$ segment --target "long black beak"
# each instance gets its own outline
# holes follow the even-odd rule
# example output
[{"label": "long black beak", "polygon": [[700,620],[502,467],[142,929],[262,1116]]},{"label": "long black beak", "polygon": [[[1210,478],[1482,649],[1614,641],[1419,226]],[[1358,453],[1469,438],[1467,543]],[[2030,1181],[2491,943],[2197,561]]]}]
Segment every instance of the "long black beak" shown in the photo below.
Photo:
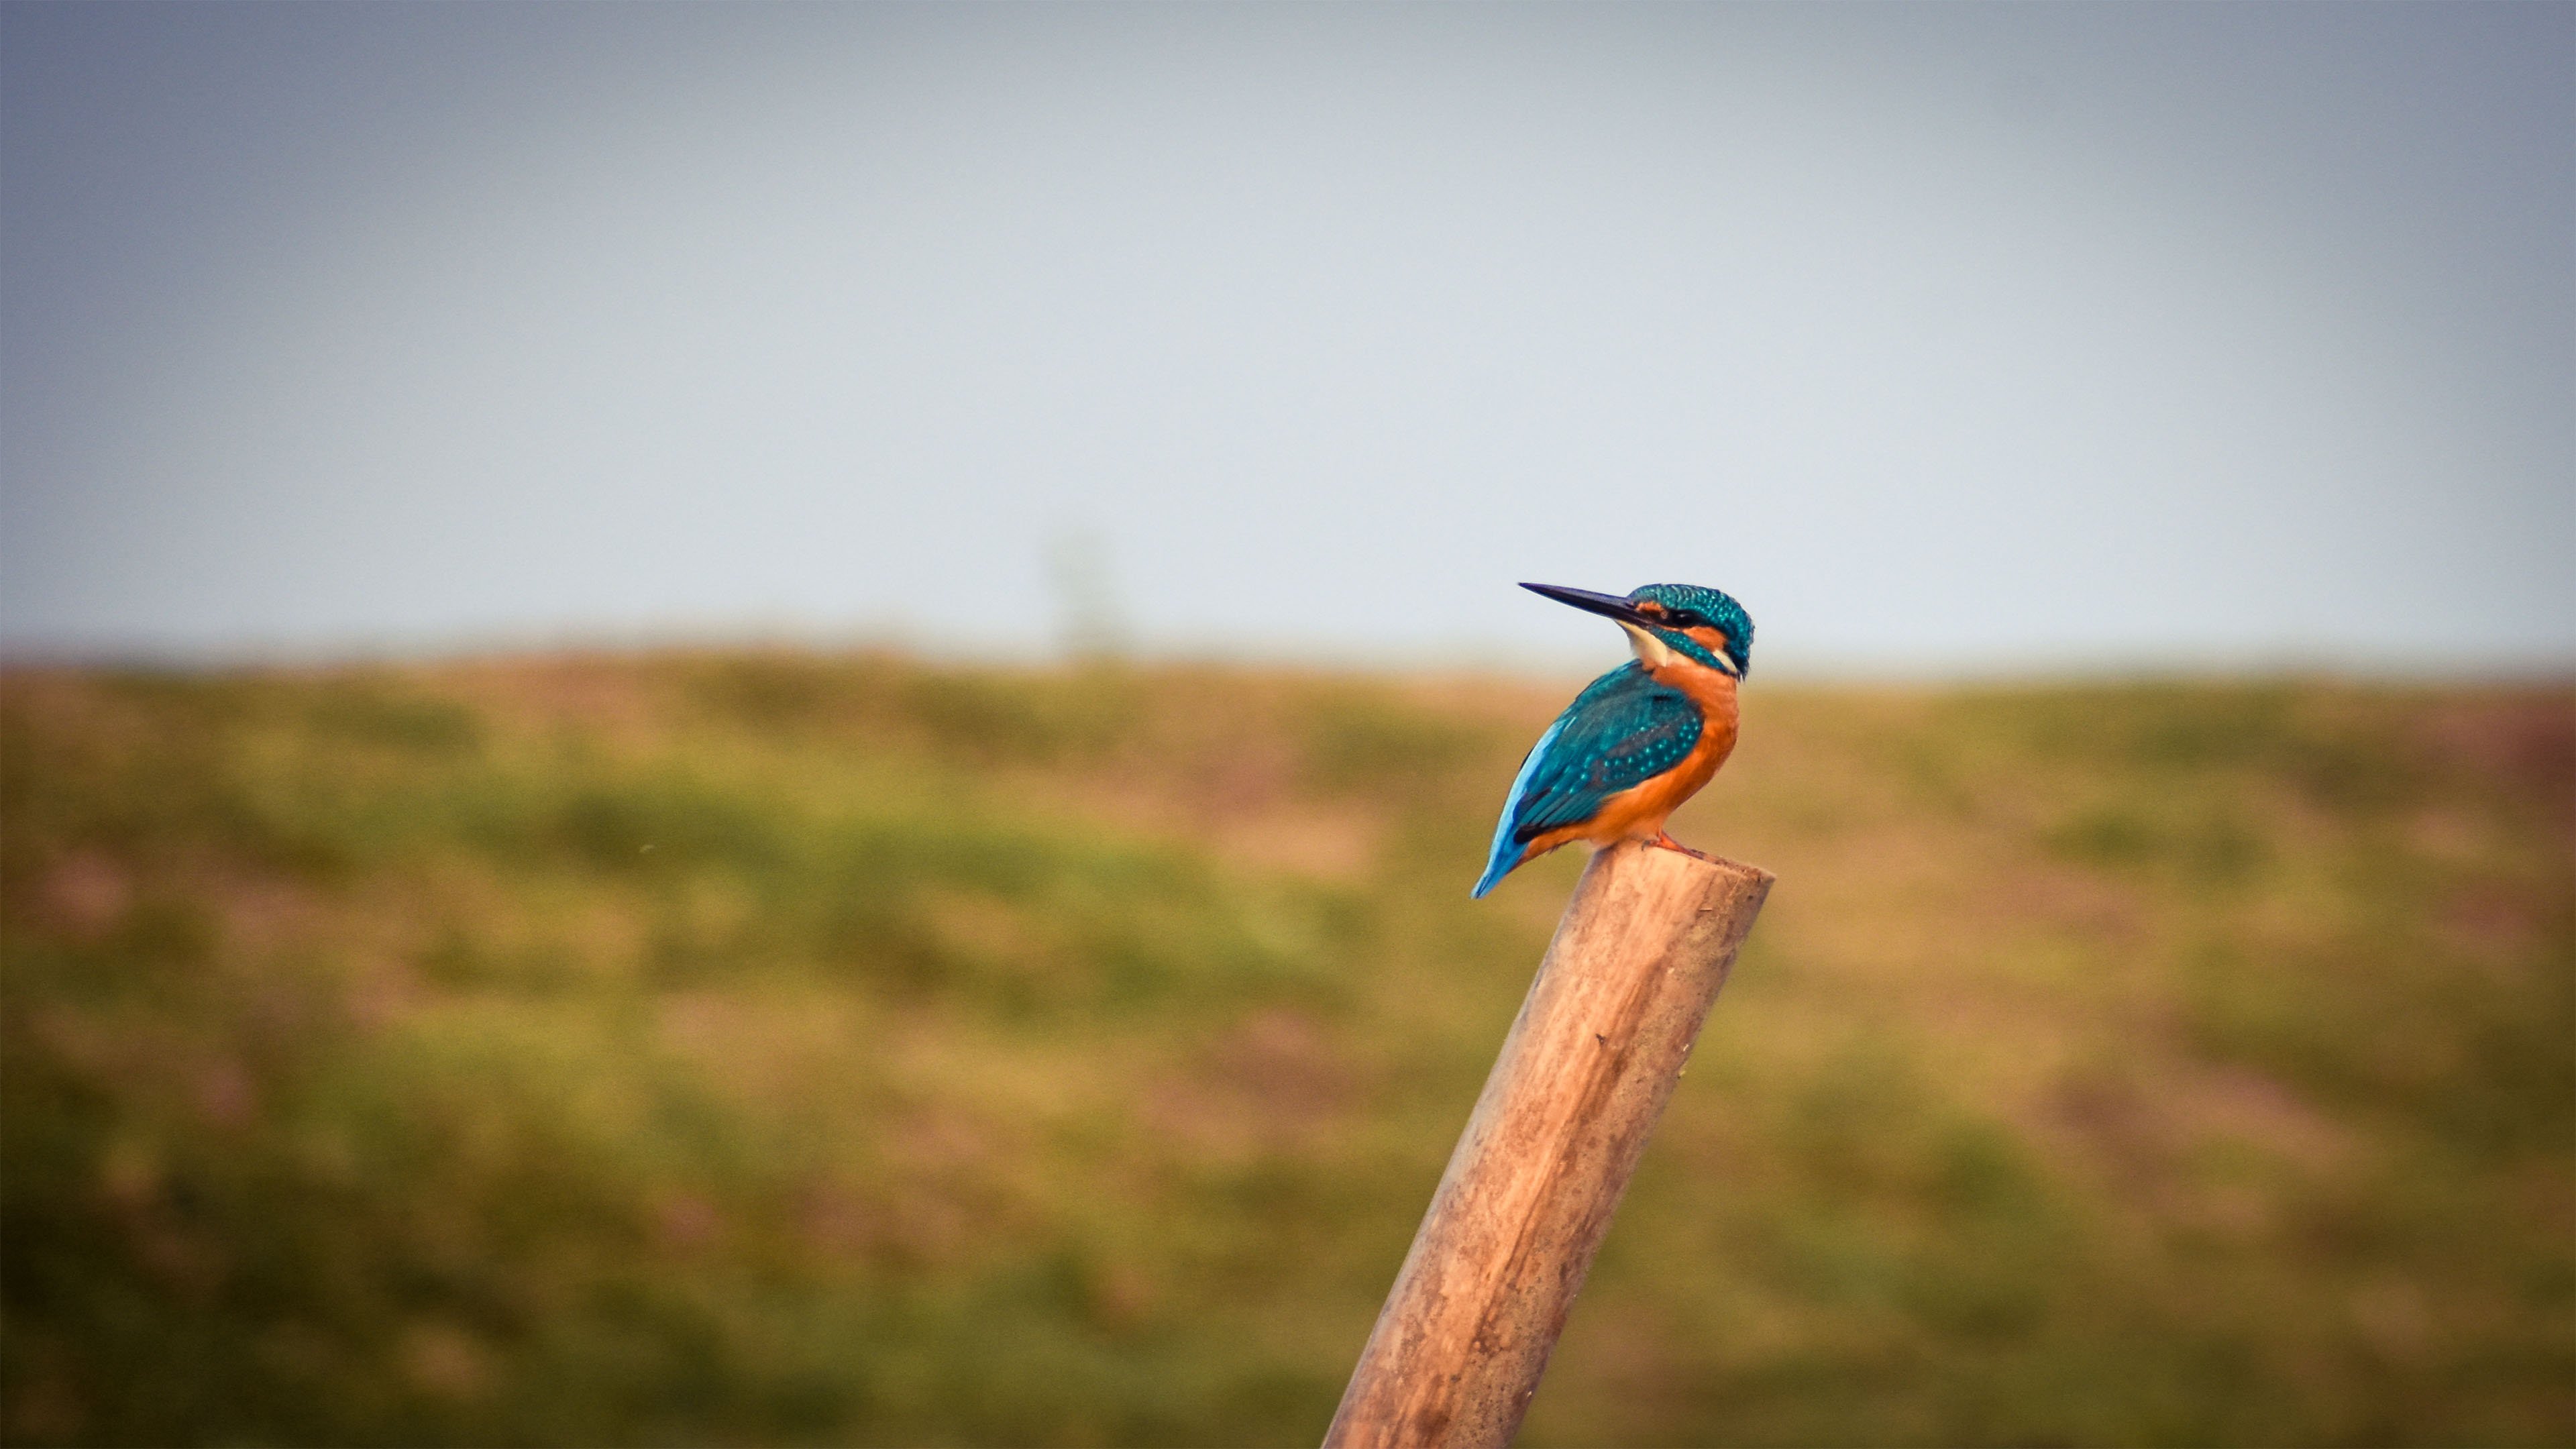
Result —
[{"label": "long black beak", "polygon": [[1524,582],[1520,586],[1544,597],[1617,620],[1642,626],[1652,626],[1654,621],[1641,613],[1626,599],[1618,596],[1568,587]]}]

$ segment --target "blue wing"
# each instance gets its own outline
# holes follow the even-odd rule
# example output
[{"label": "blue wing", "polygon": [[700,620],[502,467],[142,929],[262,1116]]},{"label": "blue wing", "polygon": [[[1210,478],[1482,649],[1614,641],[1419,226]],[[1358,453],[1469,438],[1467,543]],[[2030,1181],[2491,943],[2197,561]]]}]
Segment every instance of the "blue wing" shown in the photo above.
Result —
[{"label": "blue wing", "polygon": [[1472,893],[1481,898],[1521,861],[1529,842],[1545,832],[1590,819],[1609,797],[1674,768],[1694,749],[1704,726],[1700,711],[1683,692],[1655,682],[1640,664],[1631,662],[1597,679],[1582,692],[1534,746],[1513,783],[1496,829],[1487,869]]}]

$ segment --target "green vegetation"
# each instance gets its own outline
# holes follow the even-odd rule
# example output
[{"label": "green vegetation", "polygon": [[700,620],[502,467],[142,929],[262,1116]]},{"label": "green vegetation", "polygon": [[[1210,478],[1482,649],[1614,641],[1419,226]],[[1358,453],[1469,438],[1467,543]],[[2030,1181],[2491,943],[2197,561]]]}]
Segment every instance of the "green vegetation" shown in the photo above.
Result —
[{"label": "green vegetation", "polygon": [[[560,659],[209,676],[21,669],[0,680],[0,1427],[13,1442],[1295,1444],[1315,1441],[1581,862],[1568,852],[1467,900],[1504,781],[1569,688],[1213,670],[940,671],[895,657],[772,654]],[[1737,761],[1675,830],[1783,878],[1621,1215],[1531,1416],[1524,1443],[2569,1443],[2576,1431],[2576,693],[2287,683],[1926,691],[1757,685]]]}]

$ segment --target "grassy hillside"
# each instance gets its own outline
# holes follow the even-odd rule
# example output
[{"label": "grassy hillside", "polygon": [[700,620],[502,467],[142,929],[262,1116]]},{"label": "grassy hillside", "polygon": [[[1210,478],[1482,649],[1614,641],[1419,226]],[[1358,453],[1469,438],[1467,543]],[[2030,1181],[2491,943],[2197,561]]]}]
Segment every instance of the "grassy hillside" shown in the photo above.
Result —
[{"label": "grassy hillside", "polygon": [[[202,676],[16,670],[0,681],[0,1424],[13,1442],[1300,1444],[1318,1434],[1580,864],[1569,852],[1467,900],[1502,787],[1564,688],[1215,670],[952,671],[887,657],[698,654]],[[1674,827],[1686,841],[1776,869],[1782,879],[1633,1189],[1531,1415],[1524,1443],[2569,1443],[2576,1431],[2576,692],[2271,684],[1933,691],[1772,687],[1756,678],[1738,759]]]}]

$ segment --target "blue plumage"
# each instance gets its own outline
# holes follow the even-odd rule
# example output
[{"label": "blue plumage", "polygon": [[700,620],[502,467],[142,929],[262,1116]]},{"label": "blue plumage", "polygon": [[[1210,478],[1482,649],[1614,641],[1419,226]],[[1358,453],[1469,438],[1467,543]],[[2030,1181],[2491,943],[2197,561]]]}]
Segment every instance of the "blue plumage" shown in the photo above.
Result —
[{"label": "blue plumage", "polygon": [[1665,638],[1667,645],[1705,664],[1742,677],[1748,674],[1754,625],[1738,601],[1721,590],[1692,585],[1658,584],[1640,587],[1628,596],[1629,602],[1658,604],[1671,615],[1712,625],[1725,636],[1725,663],[1687,638],[1668,634]]},{"label": "blue plumage", "polygon": [[1519,862],[1528,844],[1543,833],[1592,818],[1608,798],[1678,766],[1697,744],[1705,724],[1699,710],[1683,692],[1655,681],[1643,666],[1632,661],[1594,680],[1535,744],[1515,780],[1498,824],[1487,867],[1472,893],[1481,899]]},{"label": "blue plumage", "polygon": [[1749,671],[1753,623],[1739,602],[1721,590],[1682,584],[1648,584],[1623,597],[1557,585],[1523,583],[1523,589],[1612,620],[1627,634],[1638,659],[1593,681],[1541,737],[1513,780],[1474,896],[1483,897],[1533,853],[1581,839],[1603,848],[1628,839],[1683,850],[1662,828],[1672,812],[1708,782],[1734,748],[1739,718],[1737,689]]}]

